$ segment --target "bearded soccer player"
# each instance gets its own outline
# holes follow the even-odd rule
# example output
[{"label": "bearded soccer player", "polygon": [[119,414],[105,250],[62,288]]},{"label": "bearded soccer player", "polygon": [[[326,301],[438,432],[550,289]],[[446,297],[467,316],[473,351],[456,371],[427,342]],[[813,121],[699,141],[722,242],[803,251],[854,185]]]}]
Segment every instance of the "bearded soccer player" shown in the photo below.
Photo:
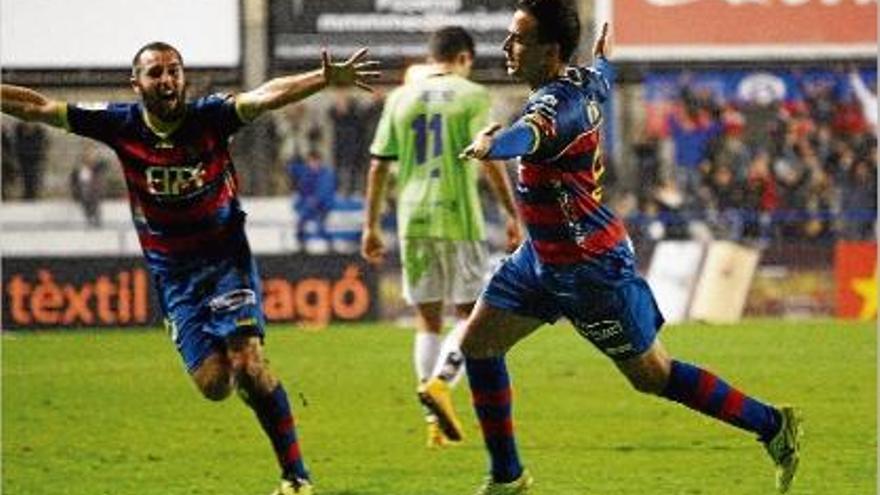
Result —
[{"label": "bearded soccer player", "polygon": [[[420,76],[389,93],[371,148],[373,159],[368,177],[366,218],[362,239],[362,256],[375,264],[382,260],[385,248],[378,223],[383,189],[392,164],[397,163],[397,209],[404,295],[407,302],[415,307],[417,320],[413,357],[418,382],[418,397],[427,409],[428,447],[434,447],[461,440],[462,430],[453,408],[450,391],[461,374],[463,362],[459,347],[463,325],[483,287],[488,257],[485,241],[485,225],[478,193],[478,169],[465,167],[459,155],[489,120],[490,98],[486,88],[468,79],[474,60],[474,41],[467,31],[455,25],[434,30],[429,40],[429,59]],[[492,189],[507,215],[508,246],[512,249],[522,240],[510,184],[502,163],[489,162],[482,165]],[[452,305],[457,321],[452,330],[442,337],[444,304]]]},{"label": "bearded soccer player", "polygon": [[312,484],[301,455],[292,412],[284,387],[268,368],[262,352],[265,327],[260,280],[244,231],[245,216],[238,198],[238,179],[227,148],[230,137],[240,128],[267,111],[298,101],[328,86],[358,86],[369,90],[368,80],[379,74],[367,69],[376,63],[365,60],[366,49],[360,50],[344,63],[332,63],[325,51],[320,70],[272,79],[255,89],[235,95],[215,94],[187,103],[183,59],[177,48],[159,41],[143,46],[133,58],[130,83],[140,102],[80,105],[58,101],[23,87],[2,84],[2,111],[24,120],[42,122],[105,143],[115,151],[121,163],[128,190],[133,219],[146,262],[153,277],[167,325],[188,372],[203,396],[212,401],[224,400],[234,389],[255,413],[274,450],[282,471],[282,481],[275,495],[312,494]]},{"label": "bearded soccer player", "polygon": [[575,3],[569,0],[519,0],[503,46],[509,74],[529,85],[532,91],[519,119],[507,129],[487,128],[465,151],[466,156],[481,159],[520,158],[517,185],[518,207],[528,235],[526,241],[494,274],[467,322],[462,346],[474,404],[491,462],[490,479],[477,493],[482,495],[527,494],[533,478],[522,466],[515,443],[511,411],[511,386],[505,362],[506,350],[547,322],[566,316],[581,335],[612,360],[636,390],[671,400],[758,436],[775,464],[777,490],[788,491],[798,465],[801,418],[795,408],[771,406],[743,393],[705,369],[671,358],[657,337],[664,320],[645,281],[637,273],[634,252],[622,223],[602,202],[601,105],[610,93],[607,24],[596,42],[594,67],[567,67],[581,34]]}]

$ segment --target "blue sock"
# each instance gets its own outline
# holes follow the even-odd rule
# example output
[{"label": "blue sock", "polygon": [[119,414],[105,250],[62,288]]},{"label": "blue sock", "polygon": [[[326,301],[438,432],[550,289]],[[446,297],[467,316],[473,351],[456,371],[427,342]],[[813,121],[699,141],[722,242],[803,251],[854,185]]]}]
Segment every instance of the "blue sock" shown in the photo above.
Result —
[{"label": "blue sock", "polygon": [[264,431],[270,439],[277,458],[282,471],[282,477],[289,480],[296,478],[309,481],[309,475],[303,462],[297,437],[295,423],[286,392],[280,382],[270,394],[263,397],[248,397],[244,400],[254,411]]},{"label": "blue sock", "polygon": [[737,427],[757,434],[761,442],[767,442],[778,432],[781,425],[780,414],[775,408],[744,394],[710,372],[693,365],[673,360],[669,380],[662,396]]},{"label": "blue sock", "polygon": [[492,479],[497,482],[509,482],[518,478],[522,473],[523,469],[518,457],[513,430],[510,380],[503,356],[485,359],[466,358],[465,367],[469,379],[474,407],[479,420],[486,447],[490,455]]}]

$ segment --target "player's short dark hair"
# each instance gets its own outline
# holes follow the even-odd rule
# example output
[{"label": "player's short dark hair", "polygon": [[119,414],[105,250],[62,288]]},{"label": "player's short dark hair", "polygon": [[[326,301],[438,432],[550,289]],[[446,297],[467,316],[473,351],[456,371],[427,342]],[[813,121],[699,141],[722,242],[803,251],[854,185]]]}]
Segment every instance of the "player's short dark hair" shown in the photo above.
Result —
[{"label": "player's short dark hair", "polygon": [[573,0],[518,0],[515,9],[523,11],[535,17],[538,22],[538,28],[537,33],[539,41],[543,43],[555,43],[560,46],[560,59],[566,63],[570,62],[580,40],[581,27],[576,4]]},{"label": "player's short dark hair", "polygon": [[429,54],[432,59],[438,62],[451,62],[460,52],[467,51],[473,57],[475,54],[475,44],[471,35],[463,28],[459,26],[446,26],[435,31],[429,36],[428,46]]},{"label": "player's short dark hair", "polygon": [[137,69],[141,55],[147,51],[159,51],[163,52],[168,51],[173,52],[177,57],[181,64],[183,64],[183,58],[179,51],[173,46],[165,42],[159,41],[153,41],[141,47],[135,54],[132,60],[132,75],[137,75]]}]

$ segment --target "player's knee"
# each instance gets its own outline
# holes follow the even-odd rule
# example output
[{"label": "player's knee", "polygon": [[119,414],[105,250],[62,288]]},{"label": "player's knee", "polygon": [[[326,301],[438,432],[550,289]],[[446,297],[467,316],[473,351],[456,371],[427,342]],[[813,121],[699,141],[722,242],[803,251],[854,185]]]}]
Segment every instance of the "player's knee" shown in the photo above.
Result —
[{"label": "player's knee", "polygon": [[252,393],[265,394],[271,392],[277,384],[277,381],[269,371],[264,360],[246,355],[239,358],[241,359],[232,358],[235,381],[238,387],[248,394]]},{"label": "player's knee", "polygon": [[230,374],[225,370],[221,370],[210,374],[205,373],[197,374],[193,376],[196,386],[205,398],[212,401],[221,401],[227,398],[231,394],[232,388],[232,382]]},{"label": "player's knee", "polygon": [[484,359],[501,356],[506,350],[497,348],[497,346],[493,346],[491,341],[481,337],[471,332],[466,332],[460,344],[460,349],[463,355],[469,359]]},{"label": "player's knee", "polygon": [[228,364],[222,354],[214,354],[207,359],[193,372],[192,377],[194,382],[201,393],[206,399],[214,401],[219,401],[223,400],[229,396],[233,388],[232,383],[232,377]]},{"label": "player's knee", "polygon": [[665,380],[662,379],[656,376],[648,375],[649,376],[641,375],[643,376],[631,377],[628,376],[628,380],[633,389],[641,393],[656,395],[660,395],[665,387]]},{"label": "player's knee", "polygon": [[213,401],[221,401],[229,397],[232,391],[232,385],[228,380],[226,381],[217,380],[217,381],[204,384],[199,384],[199,390],[206,399]]}]

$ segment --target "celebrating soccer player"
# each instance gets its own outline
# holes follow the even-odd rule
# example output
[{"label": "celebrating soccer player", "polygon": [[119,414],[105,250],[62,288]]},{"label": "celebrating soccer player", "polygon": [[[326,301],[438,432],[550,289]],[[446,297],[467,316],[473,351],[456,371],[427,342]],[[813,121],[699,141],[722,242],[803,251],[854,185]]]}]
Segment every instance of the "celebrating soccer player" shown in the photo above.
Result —
[{"label": "celebrating soccer player", "polygon": [[[450,389],[461,374],[463,359],[459,349],[463,325],[483,286],[487,265],[484,221],[477,187],[478,169],[465,167],[459,155],[488,121],[490,98],[486,88],[467,79],[474,60],[474,42],[470,34],[460,27],[444,27],[432,33],[429,42],[430,60],[419,76],[389,94],[371,149],[374,158],[368,175],[366,220],[362,238],[362,256],[373,263],[381,262],[385,248],[378,223],[384,186],[392,163],[398,163],[397,213],[405,300],[415,306],[418,327],[414,343],[414,362],[419,385],[418,396],[427,409],[428,447],[462,439],[461,427],[451,402]],[[488,162],[483,165],[493,191],[507,214],[508,244],[511,250],[522,240],[510,184],[502,163]],[[458,320],[453,330],[442,338],[444,302],[453,305]]]},{"label": "celebrating soccer player", "polygon": [[593,67],[567,67],[581,33],[576,7],[572,0],[518,0],[504,45],[508,74],[528,84],[532,91],[519,119],[507,129],[487,128],[467,149],[465,155],[479,159],[521,158],[517,187],[520,213],[527,228],[527,240],[495,273],[467,322],[462,346],[475,407],[491,462],[491,479],[477,492],[482,495],[526,494],[533,480],[521,464],[515,443],[511,415],[511,386],[504,358],[507,349],[545,323],[567,316],[579,333],[613,361],[637,391],[658,395],[757,435],[775,464],[778,491],[787,492],[797,468],[801,430],[799,414],[792,407],[772,407],[738,390],[705,369],[671,358],[657,337],[664,320],[645,281],[637,273],[633,250],[622,223],[602,202],[601,178],[604,170],[601,140],[602,104],[610,93],[607,24],[595,44]]},{"label": "celebrating soccer player", "polygon": [[183,58],[177,49],[160,41],[142,47],[134,56],[130,83],[140,102],[80,105],[58,101],[26,88],[2,84],[2,111],[24,120],[41,122],[106,143],[117,153],[124,172],[134,222],[146,261],[153,277],[167,325],[188,371],[205,398],[216,401],[226,399],[234,389],[254,411],[273,447],[282,471],[282,482],[275,495],[312,494],[312,485],[301,455],[292,412],[285,389],[267,367],[263,354],[264,320],[260,279],[244,232],[244,215],[238,197],[238,180],[227,147],[231,135],[263,113],[304,98],[329,86],[356,86],[370,90],[369,80],[377,76],[363,48],[343,63],[333,63],[324,51],[320,70],[272,79],[253,90],[235,95],[215,94],[187,103]]}]

